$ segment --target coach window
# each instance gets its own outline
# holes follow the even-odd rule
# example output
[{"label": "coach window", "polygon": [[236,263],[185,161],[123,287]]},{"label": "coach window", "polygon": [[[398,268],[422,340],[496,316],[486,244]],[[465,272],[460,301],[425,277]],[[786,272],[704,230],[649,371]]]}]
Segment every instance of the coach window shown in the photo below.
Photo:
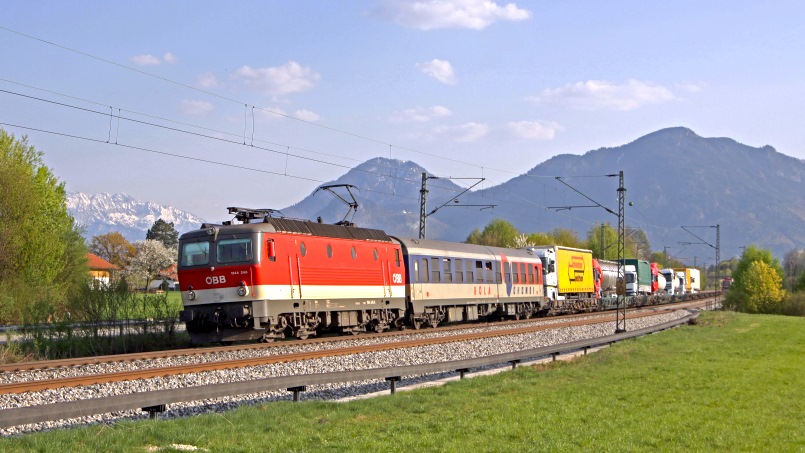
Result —
[{"label": "coach window", "polygon": [[494,279],[492,263],[491,261],[485,261],[484,272],[485,275],[484,278],[487,283],[492,283],[495,281]]},{"label": "coach window", "polygon": [[376,262],[379,258],[379,256],[377,248],[374,248],[373,253],[374,259]]},{"label": "coach window", "polygon": [[483,262],[479,260],[476,260],[475,262],[474,279],[476,283],[483,283],[484,281],[483,270]]},{"label": "coach window", "polygon": [[463,264],[461,259],[455,259],[454,262],[455,281],[458,283],[463,283],[464,279],[463,278]]},{"label": "coach window", "polygon": [[357,254],[356,250],[354,246],[352,246],[351,249],[351,255],[353,260],[355,260],[357,256]]},{"label": "coach window", "polygon": [[432,276],[431,281],[436,283],[441,282],[439,258],[433,257],[431,260],[431,270]]},{"label": "coach window", "polygon": [[502,263],[504,270],[504,277],[505,283],[512,283],[511,274],[511,263],[507,262],[503,262],[505,263]]},{"label": "coach window", "polygon": [[526,282],[526,272],[525,263],[520,263],[519,268],[520,266],[520,278],[519,280],[521,284],[525,284]]},{"label": "coach window", "polygon": [[422,258],[422,282],[428,282],[429,280],[428,263],[428,259],[426,258]]},{"label": "coach window", "polygon": [[534,284],[535,282],[535,275],[534,277],[536,267],[534,266],[529,266],[528,270],[529,270],[528,276],[529,284]]},{"label": "coach window", "polygon": [[331,245],[329,243],[326,248],[328,258],[332,258],[333,254],[333,250]]},{"label": "coach window", "polygon": [[300,253],[302,257],[306,256],[306,247],[304,242],[301,242],[300,245]]},{"label": "coach window", "polygon": [[[413,264],[413,275],[415,275],[416,276],[416,280],[417,282],[421,281],[421,277],[419,265],[419,261],[414,259]],[[411,277],[413,280],[413,276]]]},{"label": "coach window", "polygon": [[452,276],[451,258],[443,258],[442,261],[443,266],[443,270],[444,282],[450,283],[453,281]]}]

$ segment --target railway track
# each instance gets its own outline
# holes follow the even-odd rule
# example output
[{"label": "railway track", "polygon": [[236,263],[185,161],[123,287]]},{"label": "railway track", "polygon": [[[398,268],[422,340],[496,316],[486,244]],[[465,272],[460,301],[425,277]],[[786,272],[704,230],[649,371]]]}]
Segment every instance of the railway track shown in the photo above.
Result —
[{"label": "railway track", "polygon": [[[6,365],[0,366],[0,371],[9,373],[122,362],[130,362],[136,369],[118,372],[94,374],[0,384],[0,395],[17,394],[47,390],[163,377],[267,365],[389,350],[463,342],[495,337],[524,334],[553,329],[614,322],[615,314],[564,316],[560,322],[533,324],[544,320],[526,320],[469,326],[465,325],[415,331],[399,331],[353,337],[320,338],[311,340],[198,349],[186,349],[144,354],[128,354],[121,356],[107,356],[91,358],[62,360]],[[262,350],[270,355],[237,359],[206,361],[184,365],[158,366],[147,363],[169,358],[192,355],[223,353]],[[660,312],[700,307],[706,304],[705,300],[633,309],[630,320],[656,315]],[[418,336],[418,338],[383,341],[355,346],[338,347],[338,343],[359,338],[363,340],[382,339],[404,336]],[[286,346],[314,346],[320,344],[331,346],[295,353],[271,354],[271,349]],[[444,336],[427,336],[433,332],[459,331],[470,330],[470,332]],[[483,330],[492,325],[496,330]]]},{"label": "railway track", "polygon": [[[63,359],[23,362],[0,364],[0,374],[5,373],[114,363],[121,362],[134,362],[163,359],[168,359],[181,356],[195,356],[242,351],[264,350],[286,346],[290,344],[297,345],[331,344],[351,340],[357,336],[329,336],[302,340],[291,339],[272,343],[250,343],[224,346],[189,348],[138,353],[132,353]],[[496,322],[483,322],[475,324],[450,325],[440,326],[436,329],[412,330],[408,329],[377,333],[361,334],[359,338],[379,338],[409,335],[418,333],[423,334],[439,331],[439,332],[489,327],[514,326],[539,320],[547,320],[570,319],[593,316],[606,316],[605,312],[600,313],[584,313],[569,315],[553,318],[536,318],[521,320],[511,320]],[[705,299],[660,305],[652,305],[628,309],[626,313],[633,313],[638,310],[655,309],[672,309],[703,306]]]}]

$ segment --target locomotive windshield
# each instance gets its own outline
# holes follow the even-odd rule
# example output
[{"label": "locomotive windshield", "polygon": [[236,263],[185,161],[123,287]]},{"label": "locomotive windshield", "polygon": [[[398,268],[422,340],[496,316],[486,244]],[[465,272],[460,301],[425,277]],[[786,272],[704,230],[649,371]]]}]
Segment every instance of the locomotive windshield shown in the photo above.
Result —
[{"label": "locomotive windshield", "polygon": [[208,240],[193,242],[186,242],[181,245],[181,253],[180,258],[182,267],[210,265],[214,263],[219,264],[225,264],[248,263],[252,262],[254,257],[252,239],[248,237],[243,238],[238,238],[222,239],[212,243]]},{"label": "locomotive windshield", "polygon": [[205,265],[209,263],[209,251],[210,246],[209,242],[206,241],[202,242],[192,242],[183,244],[181,252],[181,266],[188,266]]},{"label": "locomotive windshield", "polygon": [[251,238],[238,238],[234,239],[228,239],[217,241],[217,262],[223,264],[242,262],[250,262],[253,256],[252,249],[252,243]]}]

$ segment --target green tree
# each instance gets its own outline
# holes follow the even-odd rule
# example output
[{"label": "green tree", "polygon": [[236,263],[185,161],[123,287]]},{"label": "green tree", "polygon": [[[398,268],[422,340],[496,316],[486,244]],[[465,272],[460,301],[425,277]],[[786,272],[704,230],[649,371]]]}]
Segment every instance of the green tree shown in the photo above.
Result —
[{"label": "green tree", "polygon": [[520,234],[513,224],[507,221],[500,219],[494,219],[485,227],[483,231],[476,229],[471,232],[466,241],[467,243],[501,247],[508,247],[516,244],[517,238]]},{"label": "green tree", "polygon": [[89,249],[94,254],[123,269],[127,266],[129,261],[135,253],[135,247],[118,232],[112,232],[106,234],[93,236],[91,240]]},{"label": "green tree", "polygon": [[785,291],[782,287],[782,279],[779,274],[772,269],[768,264],[763,261],[758,260],[750,263],[742,275],[744,280],[743,289],[744,290],[739,309],[744,312],[751,313],[779,313],[785,298]]},{"label": "green tree", "polygon": [[567,247],[580,248],[586,248],[586,243],[582,240],[581,240],[576,232],[570,229],[558,228],[552,229],[551,236],[553,237],[555,245],[559,245]]},{"label": "green tree", "polygon": [[550,233],[538,232],[536,233],[532,233],[527,236],[527,240],[530,244],[537,245],[554,245],[555,241],[553,237]]},{"label": "green tree", "polygon": [[18,139],[0,129],[0,322],[22,322],[27,315],[29,321],[39,321],[43,319],[29,319],[34,310],[44,316],[60,315],[67,303],[67,298],[76,293],[86,280],[88,271],[86,254],[87,250],[77,226],[67,211],[64,186],[43,163],[42,153],[28,144],[26,136]]},{"label": "green tree", "polygon": [[172,222],[168,223],[159,218],[154,223],[151,228],[147,231],[145,240],[159,240],[167,249],[172,249],[178,246],[178,232],[174,227],[174,223]]},{"label": "green tree", "polygon": [[[757,290],[759,286],[764,288],[768,281],[777,282],[781,290],[785,274],[783,269],[778,260],[774,258],[769,250],[760,249],[750,245],[745,250],[732,273],[733,281],[724,303],[725,307],[742,311],[747,311],[745,307],[752,309],[752,307],[766,307],[774,304],[768,303],[758,303],[758,297],[751,292]],[[760,269],[775,276],[767,278],[760,277],[758,273]],[[752,265],[757,262],[762,262],[765,266]],[[757,278],[762,278],[762,285],[756,282]]]},{"label": "green tree", "polygon": [[799,276],[799,277],[795,282],[793,287],[793,291],[797,292],[801,292],[805,291],[805,272],[802,272]]},{"label": "green tree", "polygon": [[593,251],[594,256],[600,259],[611,260],[616,260],[618,251],[618,237],[617,230],[608,223],[596,224],[587,231],[585,247]]}]

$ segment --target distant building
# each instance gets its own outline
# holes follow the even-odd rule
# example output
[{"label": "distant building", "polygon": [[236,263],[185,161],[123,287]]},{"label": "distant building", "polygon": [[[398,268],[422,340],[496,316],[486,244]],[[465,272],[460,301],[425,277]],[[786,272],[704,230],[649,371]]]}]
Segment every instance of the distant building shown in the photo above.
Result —
[{"label": "distant building", "polygon": [[119,267],[92,253],[88,253],[87,255],[89,263],[90,275],[92,279],[106,286],[109,286],[115,273],[121,269]]}]

